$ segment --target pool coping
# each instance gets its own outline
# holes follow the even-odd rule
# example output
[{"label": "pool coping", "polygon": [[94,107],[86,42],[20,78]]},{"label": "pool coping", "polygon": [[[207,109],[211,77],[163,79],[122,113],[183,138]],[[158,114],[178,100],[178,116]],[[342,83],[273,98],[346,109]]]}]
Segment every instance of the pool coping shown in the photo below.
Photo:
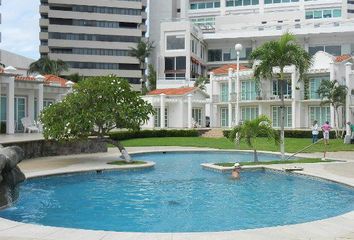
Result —
[{"label": "pool coping", "polygon": [[[341,215],[325,219],[302,223],[253,229],[215,232],[165,233],[120,232],[95,230],[89,230],[68,228],[45,226],[34,224],[28,224],[0,218],[0,238],[4,236],[13,239],[19,240],[30,239],[51,240],[62,239],[71,240],[75,239],[110,240],[115,240],[152,239],[156,240],[167,239],[171,240],[190,239],[201,239],[205,240],[218,239],[261,239],[259,240],[269,239],[338,239],[336,238],[354,239],[354,210]],[[78,173],[101,170],[129,170],[130,168],[126,166],[107,166],[104,168],[97,166],[92,167],[88,166],[82,166],[81,169],[74,169],[71,171],[64,171],[60,169],[35,172],[25,174],[29,178],[56,175]],[[129,152],[133,154],[150,152],[179,151],[222,151],[249,152],[251,151],[245,151],[197,148],[175,148],[171,147],[168,149],[142,149]],[[354,187],[354,179],[349,179],[335,175],[331,175],[323,176],[323,173],[309,172],[304,170],[300,174],[321,178]],[[271,165],[264,166],[268,169],[279,170],[286,164],[279,164],[279,166]],[[278,155],[279,153],[260,151],[260,153],[268,153]],[[314,164],[329,164],[327,163],[308,163],[305,165]],[[331,164],[342,164],[339,162],[331,162]],[[141,168],[140,164],[133,169]],[[153,162],[148,163],[153,164]]]}]

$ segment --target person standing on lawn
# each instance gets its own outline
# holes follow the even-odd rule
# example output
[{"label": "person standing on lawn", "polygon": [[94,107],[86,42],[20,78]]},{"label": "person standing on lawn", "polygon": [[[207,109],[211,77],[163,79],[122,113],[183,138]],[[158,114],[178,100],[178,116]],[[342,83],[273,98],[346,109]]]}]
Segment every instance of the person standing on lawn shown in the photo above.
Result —
[{"label": "person standing on lawn", "polygon": [[312,143],[316,143],[318,140],[318,135],[319,133],[318,128],[319,128],[317,123],[318,123],[316,119],[313,123],[312,128],[311,126],[312,134]]},{"label": "person standing on lawn", "polygon": [[321,128],[322,128],[323,133],[323,137],[325,145],[328,145],[329,143],[329,139],[330,131],[332,128],[329,123],[330,122],[326,121],[325,124],[323,124]]},{"label": "person standing on lawn", "polygon": [[354,124],[350,123],[352,122],[348,122],[346,123],[350,126],[351,134],[351,139],[354,139]]}]

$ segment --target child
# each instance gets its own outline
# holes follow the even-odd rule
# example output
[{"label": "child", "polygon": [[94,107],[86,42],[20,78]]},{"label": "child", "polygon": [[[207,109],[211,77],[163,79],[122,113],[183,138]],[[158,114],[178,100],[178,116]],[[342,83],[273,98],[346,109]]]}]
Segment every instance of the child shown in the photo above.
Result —
[{"label": "child", "polygon": [[317,121],[316,119],[313,123],[312,128],[311,126],[312,134],[312,143],[316,143],[318,140],[318,134],[319,134]]},{"label": "child", "polygon": [[324,143],[327,145],[329,144],[329,135],[330,131],[332,128],[329,124],[329,123],[330,122],[326,121],[321,128],[322,128],[323,134]]}]

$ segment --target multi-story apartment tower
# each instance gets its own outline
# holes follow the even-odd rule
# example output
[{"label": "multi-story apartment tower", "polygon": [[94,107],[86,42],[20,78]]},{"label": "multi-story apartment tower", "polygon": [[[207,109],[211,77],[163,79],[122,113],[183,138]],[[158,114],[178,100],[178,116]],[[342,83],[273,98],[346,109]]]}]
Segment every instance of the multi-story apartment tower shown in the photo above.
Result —
[{"label": "multi-story apartment tower", "polygon": [[141,71],[138,61],[133,57],[129,56],[129,51],[130,47],[135,47],[141,38],[144,38],[147,28],[145,23],[147,16],[146,10],[147,0],[102,0],[98,1],[94,0],[41,0],[40,11],[41,16],[40,23],[40,52],[41,56],[48,56],[52,59],[61,59],[68,63],[70,70],[65,75],[76,73],[85,76],[92,76],[114,74],[118,76],[126,78],[133,84],[139,84],[141,77]]},{"label": "multi-story apartment tower", "polygon": [[[263,79],[259,85],[254,80],[252,68],[248,59],[252,50],[268,41],[278,39],[284,32],[290,32],[295,35],[299,44],[314,57],[314,63],[308,74],[309,79],[305,82],[298,78],[297,72],[290,67],[287,69],[288,79],[286,90],[286,128],[296,129],[301,128],[309,128],[314,120],[334,122],[334,110],[329,106],[323,106],[316,90],[324,79],[335,80],[348,86],[349,90],[347,111],[346,120],[354,119],[354,104],[353,97],[354,72],[351,67],[353,62],[354,48],[354,33],[353,0],[214,0],[179,0],[173,7],[172,13],[178,11],[177,18],[161,19],[159,38],[159,51],[157,65],[158,78],[157,85],[158,89],[177,88],[193,85],[196,77],[209,75],[210,83],[206,92],[211,96],[210,109],[206,108],[205,115],[210,117],[212,127],[230,127],[242,121],[252,119],[260,114],[266,114],[272,119],[274,127],[279,127],[280,100],[279,95],[279,83],[274,79]],[[165,112],[173,114],[173,104],[165,105]],[[236,72],[237,55],[239,55],[240,70],[238,78]],[[242,44],[242,50],[237,54],[235,44]],[[159,11],[158,9],[150,9],[150,14]],[[154,0],[157,5],[166,0]],[[344,125],[344,117],[339,122]],[[172,119],[176,116],[165,116]]]}]

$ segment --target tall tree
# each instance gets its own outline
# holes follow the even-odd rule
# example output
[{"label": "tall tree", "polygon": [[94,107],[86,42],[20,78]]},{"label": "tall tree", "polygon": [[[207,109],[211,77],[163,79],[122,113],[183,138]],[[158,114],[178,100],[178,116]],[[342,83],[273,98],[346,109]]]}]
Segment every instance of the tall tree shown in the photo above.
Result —
[{"label": "tall tree", "polygon": [[122,144],[116,139],[107,138],[108,133],[114,129],[131,129],[136,130],[149,119],[149,115],[154,113],[153,107],[141,98],[138,93],[132,91],[128,81],[119,78],[115,76],[111,75],[109,76],[93,77],[87,78],[74,85],[73,92],[66,96],[63,101],[51,105],[43,110],[40,118],[43,125],[43,134],[46,139],[65,140],[87,139],[90,136],[96,136],[101,140],[113,144],[119,149],[126,161],[130,161],[130,158]]},{"label": "tall tree", "polygon": [[338,81],[336,80],[333,81],[329,80],[323,80],[320,85],[317,91],[317,92],[321,98],[321,105],[328,105],[328,104],[332,106],[335,112],[334,121],[334,128],[336,133],[336,137],[339,138],[343,137],[344,132],[344,128],[340,132],[339,125],[339,118],[340,120],[339,112],[339,108],[345,106],[347,91],[348,91],[347,86],[343,85],[340,85]]},{"label": "tall tree", "polygon": [[155,70],[153,65],[151,64],[149,64],[148,67],[148,75],[149,89],[151,91],[156,89],[157,76],[156,75],[156,70]]},{"label": "tall tree", "polygon": [[252,120],[247,120],[242,124],[237,126],[232,129],[229,135],[229,140],[239,142],[242,140],[245,140],[248,146],[252,148],[254,152],[254,161],[258,163],[258,157],[256,143],[256,137],[266,137],[270,140],[274,140],[274,144],[279,144],[279,136],[277,132],[271,127],[271,122],[267,116],[262,115]]},{"label": "tall tree", "polygon": [[42,57],[36,61],[31,63],[29,67],[28,73],[39,73],[43,75],[48,74],[52,74],[58,76],[64,71],[68,71],[68,65],[63,61],[59,59],[57,60],[52,60],[48,57]]},{"label": "tall tree", "polygon": [[129,55],[138,59],[142,73],[142,93],[144,89],[148,89],[146,87],[145,65],[145,61],[151,54],[154,48],[154,44],[148,40],[140,40],[137,45],[136,47],[132,47],[131,46]]},{"label": "tall tree", "polygon": [[204,91],[206,90],[206,85],[208,82],[208,78],[206,77],[200,76],[195,80],[194,85],[194,86],[199,88],[200,89]]},{"label": "tall tree", "polygon": [[[299,74],[299,79],[301,79],[311,66],[312,62],[311,56],[296,42],[295,36],[289,33],[285,33],[276,41],[269,41],[252,51],[251,56],[251,60],[258,60],[259,63],[255,65],[254,72],[254,77],[260,79],[260,78],[272,81],[276,78],[280,84],[280,98],[281,102],[280,121],[280,149],[282,158],[283,160],[285,156],[284,133],[284,126],[285,122],[284,111],[285,106],[284,99],[285,84],[289,78],[284,71],[286,66],[294,66]],[[277,71],[273,68],[278,68],[278,71]]]}]

